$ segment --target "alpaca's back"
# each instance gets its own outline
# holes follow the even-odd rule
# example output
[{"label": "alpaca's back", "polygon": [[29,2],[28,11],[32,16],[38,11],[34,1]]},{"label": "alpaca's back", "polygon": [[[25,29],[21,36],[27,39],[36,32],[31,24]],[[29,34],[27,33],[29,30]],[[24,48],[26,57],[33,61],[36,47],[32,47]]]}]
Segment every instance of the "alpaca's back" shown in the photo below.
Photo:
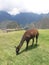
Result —
[{"label": "alpaca's back", "polygon": [[37,29],[30,29],[32,30],[28,30],[25,32],[23,37],[26,38],[26,37],[30,37],[33,36],[31,37],[35,36],[34,37],[39,35],[39,33]]}]

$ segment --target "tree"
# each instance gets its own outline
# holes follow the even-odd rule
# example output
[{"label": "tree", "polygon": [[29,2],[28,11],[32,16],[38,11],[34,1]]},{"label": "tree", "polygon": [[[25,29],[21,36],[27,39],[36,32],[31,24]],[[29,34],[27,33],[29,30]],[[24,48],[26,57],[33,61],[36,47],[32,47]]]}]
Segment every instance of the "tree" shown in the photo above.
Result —
[{"label": "tree", "polygon": [[15,29],[20,27],[21,26],[17,23],[15,22],[11,22],[7,25],[7,29]]}]

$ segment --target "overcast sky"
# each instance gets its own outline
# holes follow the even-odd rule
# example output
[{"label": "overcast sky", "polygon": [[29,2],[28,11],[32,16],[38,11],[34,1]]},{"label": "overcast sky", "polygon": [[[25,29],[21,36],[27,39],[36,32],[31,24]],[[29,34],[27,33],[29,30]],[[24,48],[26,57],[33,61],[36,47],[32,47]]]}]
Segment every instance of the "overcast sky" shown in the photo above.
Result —
[{"label": "overcast sky", "polygon": [[21,12],[29,12],[40,13],[38,14],[43,13],[48,13],[49,11],[49,0],[0,0],[0,10],[3,10],[8,12],[13,15],[14,15]]}]

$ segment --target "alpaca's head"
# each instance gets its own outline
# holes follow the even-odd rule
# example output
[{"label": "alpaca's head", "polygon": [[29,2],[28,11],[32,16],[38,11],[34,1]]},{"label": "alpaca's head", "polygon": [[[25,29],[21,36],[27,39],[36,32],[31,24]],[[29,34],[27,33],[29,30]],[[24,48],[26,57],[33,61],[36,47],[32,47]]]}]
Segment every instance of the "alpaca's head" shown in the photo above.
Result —
[{"label": "alpaca's head", "polygon": [[19,47],[16,47],[16,54],[19,54]]}]

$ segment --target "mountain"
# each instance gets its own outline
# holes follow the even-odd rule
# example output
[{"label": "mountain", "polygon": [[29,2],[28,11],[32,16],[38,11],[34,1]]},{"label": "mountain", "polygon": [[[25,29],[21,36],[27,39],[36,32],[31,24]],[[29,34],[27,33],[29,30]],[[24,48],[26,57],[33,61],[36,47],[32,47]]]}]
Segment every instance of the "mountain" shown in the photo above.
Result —
[{"label": "mountain", "polygon": [[26,13],[28,12],[24,13],[26,12],[18,14],[14,16],[9,14],[10,13],[8,13],[4,11],[0,11],[0,22],[8,20],[16,21],[17,22],[23,26],[34,21],[36,21],[36,22],[40,20],[42,17],[41,15],[33,13]]},{"label": "mountain", "polygon": [[17,21],[19,21],[17,22],[24,25],[32,22],[35,21],[37,22],[38,21],[43,17],[38,14],[32,13],[21,13],[19,14],[14,16],[14,20]]},{"label": "mountain", "polygon": [[[14,21],[21,25],[21,26],[25,27],[25,25],[35,22],[36,22],[36,23],[40,21],[44,18],[48,17],[49,19],[49,13],[47,14],[38,14],[30,12],[28,13],[29,12],[24,12],[16,15],[14,16],[15,15],[10,15],[10,14],[4,11],[0,11],[0,24],[6,21],[8,24],[8,21]],[[6,24],[6,23],[5,22],[5,24]],[[3,25],[2,24],[2,26],[3,26]]]},{"label": "mountain", "polygon": [[12,16],[6,12],[4,11],[0,11],[0,22],[7,20],[12,20]]}]

